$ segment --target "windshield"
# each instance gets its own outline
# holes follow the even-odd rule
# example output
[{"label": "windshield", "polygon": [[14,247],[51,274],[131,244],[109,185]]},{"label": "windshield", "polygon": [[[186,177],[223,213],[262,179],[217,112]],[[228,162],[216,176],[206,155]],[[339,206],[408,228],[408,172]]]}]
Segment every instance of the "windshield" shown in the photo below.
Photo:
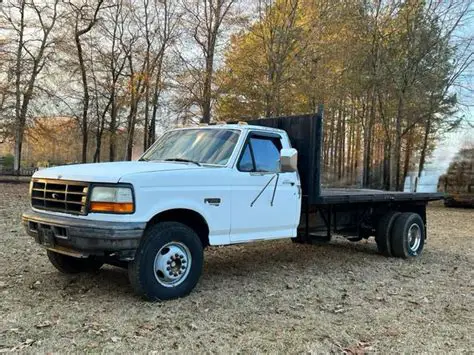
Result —
[{"label": "windshield", "polygon": [[172,131],[165,133],[151,149],[142,156],[141,160],[175,161],[190,162],[198,164],[226,165],[236,145],[240,131],[227,129],[186,129]]}]

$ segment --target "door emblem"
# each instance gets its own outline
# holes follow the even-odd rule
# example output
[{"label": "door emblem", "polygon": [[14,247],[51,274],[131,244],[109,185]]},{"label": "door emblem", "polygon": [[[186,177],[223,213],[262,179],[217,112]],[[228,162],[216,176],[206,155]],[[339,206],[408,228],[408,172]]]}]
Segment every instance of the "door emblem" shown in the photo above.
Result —
[{"label": "door emblem", "polygon": [[219,198],[205,198],[204,201],[205,204],[208,204],[214,206],[219,206],[221,202],[221,199]]}]

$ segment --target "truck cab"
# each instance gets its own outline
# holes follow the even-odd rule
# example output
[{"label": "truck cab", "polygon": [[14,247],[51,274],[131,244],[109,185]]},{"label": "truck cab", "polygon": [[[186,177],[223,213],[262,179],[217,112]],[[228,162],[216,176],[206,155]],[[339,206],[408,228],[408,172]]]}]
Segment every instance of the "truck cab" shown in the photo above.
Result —
[{"label": "truck cab", "polygon": [[190,292],[199,278],[203,262],[203,248],[210,245],[223,245],[270,239],[296,237],[301,213],[301,186],[297,169],[296,150],[292,149],[288,134],[280,129],[242,124],[232,124],[175,129],[167,132],[137,161],[63,166],[40,170],[33,175],[30,188],[31,209],[23,214],[23,222],[28,233],[45,248],[52,264],[62,272],[71,273],[98,269],[105,263],[127,265],[131,282],[137,293],[153,300],[180,297]]}]

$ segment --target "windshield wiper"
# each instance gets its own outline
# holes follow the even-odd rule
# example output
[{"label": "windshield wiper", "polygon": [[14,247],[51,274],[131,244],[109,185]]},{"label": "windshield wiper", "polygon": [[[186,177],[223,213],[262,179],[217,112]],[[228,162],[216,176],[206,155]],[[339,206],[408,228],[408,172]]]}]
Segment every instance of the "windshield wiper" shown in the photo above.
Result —
[{"label": "windshield wiper", "polygon": [[184,162],[193,163],[199,166],[201,166],[202,165],[198,162],[192,160],[181,158],[169,158],[165,159],[165,161],[169,161]]}]

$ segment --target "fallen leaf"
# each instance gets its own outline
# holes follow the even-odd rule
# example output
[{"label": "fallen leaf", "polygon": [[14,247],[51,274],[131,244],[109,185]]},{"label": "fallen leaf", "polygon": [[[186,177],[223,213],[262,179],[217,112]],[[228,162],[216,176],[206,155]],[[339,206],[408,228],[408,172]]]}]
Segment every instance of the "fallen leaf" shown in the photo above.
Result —
[{"label": "fallen leaf", "polygon": [[373,349],[370,344],[370,343],[363,341],[359,341],[357,344],[348,348],[344,348],[343,351],[344,354],[360,355],[364,355],[365,354],[369,351],[373,350]]},{"label": "fallen leaf", "polygon": [[156,328],[153,324],[147,323],[143,323],[145,324],[140,325],[140,328],[145,330],[152,331],[156,329]]},{"label": "fallen leaf", "polygon": [[52,322],[48,321],[45,321],[35,325],[36,328],[39,329],[46,328],[52,326]]}]

